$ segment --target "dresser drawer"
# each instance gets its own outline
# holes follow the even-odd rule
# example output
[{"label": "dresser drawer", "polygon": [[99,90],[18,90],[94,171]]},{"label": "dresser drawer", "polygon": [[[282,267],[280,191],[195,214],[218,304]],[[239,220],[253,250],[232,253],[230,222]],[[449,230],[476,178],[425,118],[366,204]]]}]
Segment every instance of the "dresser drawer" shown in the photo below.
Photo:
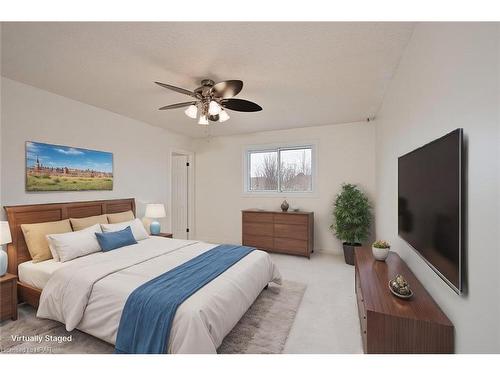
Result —
[{"label": "dresser drawer", "polygon": [[305,255],[308,254],[308,242],[303,240],[299,240],[284,238],[274,238],[274,249],[281,252],[286,252]]},{"label": "dresser drawer", "polygon": [[244,222],[243,225],[243,235],[267,236],[273,236],[274,229],[272,223],[266,223],[248,222]]},{"label": "dresser drawer", "polygon": [[363,298],[362,295],[357,293],[356,296],[357,300],[358,314],[359,316],[361,329],[366,333],[367,319],[366,311]]},{"label": "dresser drawer", "polygon": [[273,237],[260,236],[250,235],[244,234],[242,243],[244,246],[248,246],[255,247],[258,249],[265,250],[271,250],[273,249],[274,241]]},{"label": "dresser drawer", "polygon": [[358,315],[360,323],[360,331],[362,339],[363,349],[366,354],[367,352],[367,315],[365,307],[364,302],[363,296],[360,288],[356,284],[356,297],[357,301]]},{"label": "dresser drawer", "polygon": [[282,214],[276,213],[278,214],[275,214],[274,222],[276,223],[285,224],[289,224],[306,225],[308,222],[308,215],[304,214]]},{"label": "dresser drawer", "polygon": [[248,222],[267,223],[273,223],[273,213],[265,212],[243,212],[243,222]]},{"label": "dresser drawer", "polygon": [[286,238],[301,240],[307,241],[308,237],[308,227],[304,225],[287,224],[283,224],[275,223],[274,226],[274,233],[275,237]]}]

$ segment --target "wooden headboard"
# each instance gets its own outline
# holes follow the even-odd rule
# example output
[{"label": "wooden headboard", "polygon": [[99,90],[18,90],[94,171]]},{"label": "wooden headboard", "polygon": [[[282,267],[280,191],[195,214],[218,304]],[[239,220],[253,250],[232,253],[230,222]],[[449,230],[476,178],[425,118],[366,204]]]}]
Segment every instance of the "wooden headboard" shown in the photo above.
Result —
[{"label": "wooden headboard", "polygon": [[77,202],[26,205],[12,206],[4,206],[6,211],[13,242],[7,246],[8,261],[8,272],[17,275],[18,265],[23,262],[32,260],[26,244],[21,228],[21,224],[48,222],[62,220],[70,218],[80,218],[109,213],[117,213],[132,210],[135,217],[135,201],[132,197],[128,199],[120,199]]}]

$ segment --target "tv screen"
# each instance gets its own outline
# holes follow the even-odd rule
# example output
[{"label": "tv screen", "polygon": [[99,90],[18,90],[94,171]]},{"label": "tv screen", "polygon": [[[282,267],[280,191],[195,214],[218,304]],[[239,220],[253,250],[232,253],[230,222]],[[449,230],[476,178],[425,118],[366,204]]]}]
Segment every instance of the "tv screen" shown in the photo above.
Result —
[{"label": "tv screen", "polygon": [[463,150],[463,129],[458,129],[432,142],[398,158],[398,233],[429,265],[432,269],[458,293],[462,292],[463,222],[463,212],[464,206],[462,198],[463,182],[462,158]]}]

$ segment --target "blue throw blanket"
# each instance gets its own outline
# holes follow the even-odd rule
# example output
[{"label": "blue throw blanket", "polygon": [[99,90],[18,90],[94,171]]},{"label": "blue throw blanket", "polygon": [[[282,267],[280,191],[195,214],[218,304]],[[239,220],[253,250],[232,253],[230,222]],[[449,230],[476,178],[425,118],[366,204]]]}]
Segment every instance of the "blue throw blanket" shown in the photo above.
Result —
[{"label": "blue throw blanket", "polygon": [[231,245],[220,245],[153,279],[140,286],[131,293],[125,304],[119,325],[114,353],[142,353],[157,354],[166,353],[172,323],[178,307],[193,294],[225,271],[255,249],[250,247]]}]

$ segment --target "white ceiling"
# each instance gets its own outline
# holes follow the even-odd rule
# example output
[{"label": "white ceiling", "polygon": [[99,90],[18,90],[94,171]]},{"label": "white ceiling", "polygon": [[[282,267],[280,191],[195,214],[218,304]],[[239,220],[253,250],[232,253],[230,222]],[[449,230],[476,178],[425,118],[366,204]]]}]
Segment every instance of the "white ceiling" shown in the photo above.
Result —
[{"label": "white ceiling", "polygon": [[185,116],[182,109],[158,111],[160,106],[189,100],[188,96],[169,91],[154,84],[156,80],[193,90],[203,77],[215,80],[238,79],[244,80],[244,87],[238,98],[254,101],[263,107],[263,111],[255,113],[230,112],[231,118],[227,123],[214,125],[212,135],[231,134],[358,121],[374,115],[380,105],[386,88],[413,30],[414,23],[166,23],[2,23],[2,75],[67,97],[180,133],[196,137],[205,135],[204,128]]}]

